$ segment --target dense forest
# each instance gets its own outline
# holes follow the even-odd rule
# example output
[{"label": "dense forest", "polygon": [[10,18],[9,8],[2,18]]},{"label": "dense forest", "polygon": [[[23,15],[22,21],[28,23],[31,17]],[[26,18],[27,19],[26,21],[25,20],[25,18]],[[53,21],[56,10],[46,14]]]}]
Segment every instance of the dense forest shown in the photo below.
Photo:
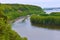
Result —
[{"label": "dense forest", "polygon": [[26,37],[22,38],[23,37],[19,36],[19,34],[13,30],[12,29],[11,24],[9,22],[19,17],[33,14],[38,14],[36,15],[40,14],[44,14],[45,13],[41,7],[30,5],[17,4],[0,4],[0,40],[27,40],[27,38]]}]

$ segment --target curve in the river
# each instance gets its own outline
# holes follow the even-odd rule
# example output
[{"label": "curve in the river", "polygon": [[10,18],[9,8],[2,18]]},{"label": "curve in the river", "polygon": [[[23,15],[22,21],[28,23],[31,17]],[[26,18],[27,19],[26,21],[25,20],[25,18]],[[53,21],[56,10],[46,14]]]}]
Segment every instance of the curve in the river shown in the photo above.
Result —
[{"label": "curve in the river", "polygon": [[60,30],[53,30],[45,28],[40,28],[32,26],[30,22],[30,19],[29,18],[25,19],[27,20],[21,21],[25,18],[21,18],[23,19],[20,19],[13,23],[12,28],[13,26],[13,30],[14,30],[20,34],[21,35],[28,38],[28,40],[60,40]]}]

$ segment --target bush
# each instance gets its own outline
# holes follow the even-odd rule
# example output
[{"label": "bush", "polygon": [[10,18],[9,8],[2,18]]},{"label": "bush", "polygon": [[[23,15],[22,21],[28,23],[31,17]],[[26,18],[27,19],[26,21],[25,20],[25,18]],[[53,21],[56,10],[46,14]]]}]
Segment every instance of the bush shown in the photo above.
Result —
[{"label": "bush", "polygon": [[8,22],[8,16],[6,19],[6,16],[2,13],[0,13],[1,17],[0,15],[0,40],[23,40],[21,39],[26,40],[28,39],[25,39],[19,36],[17,32],[16,32],[11,29],[11,26]]}]

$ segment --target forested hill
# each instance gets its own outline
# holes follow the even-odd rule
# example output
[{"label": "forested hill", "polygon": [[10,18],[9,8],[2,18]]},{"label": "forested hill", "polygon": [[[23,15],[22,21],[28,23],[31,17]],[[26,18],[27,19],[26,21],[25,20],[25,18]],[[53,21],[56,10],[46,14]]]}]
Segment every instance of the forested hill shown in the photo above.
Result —
[{"label": "forested hill", "polygon": [[18,4],[0,4],[1,6],[0,10],[1,8],[2,10],[2,7],[5,12],[8,11],[18,11],[19,10],[23,12],[25,11],[29,13],[30,12],[34,13],[35,11],[36,13],[39,12],[39,13],[43,12],[42,8],[37,6],[32,5],[28,5]]},{"label": "forested hill", "polygon": [[[44,12],[42,8],[37,6],[32,5],[28,5],[18,4],[0,4],[0,9],[4,14],[8,16],[12,19],[13,19],[17,17],[18,16],[22,16],[34,14],[43,14]],[[16,17],[12,18],[13,16],[17,16]]]},{"label": "forested hill", "polygon": [[14,30],[13,31],[9,22],[10,21],[17,18],[17,17],[29,15],[34,14],[44,14],[44,12],[41,7],[30,5],[17,4],[0,4],[0,40],[27,40],[27,38],[26,37],[22,38],[23,37],[19,36],[18,32],[17,34]]}]

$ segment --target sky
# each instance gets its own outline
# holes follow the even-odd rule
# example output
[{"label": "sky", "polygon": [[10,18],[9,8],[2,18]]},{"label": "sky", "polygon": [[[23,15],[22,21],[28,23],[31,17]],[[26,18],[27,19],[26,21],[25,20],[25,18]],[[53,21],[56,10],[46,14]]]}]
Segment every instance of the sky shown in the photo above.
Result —
[{"label": "sky", "polygon": [[0,0],[0,3],[14,3],[23,4],[27,4],[40,6],[44,8],[45,8],[49,7],[47,8],[54,7],[60,7],[60,0]]}]

